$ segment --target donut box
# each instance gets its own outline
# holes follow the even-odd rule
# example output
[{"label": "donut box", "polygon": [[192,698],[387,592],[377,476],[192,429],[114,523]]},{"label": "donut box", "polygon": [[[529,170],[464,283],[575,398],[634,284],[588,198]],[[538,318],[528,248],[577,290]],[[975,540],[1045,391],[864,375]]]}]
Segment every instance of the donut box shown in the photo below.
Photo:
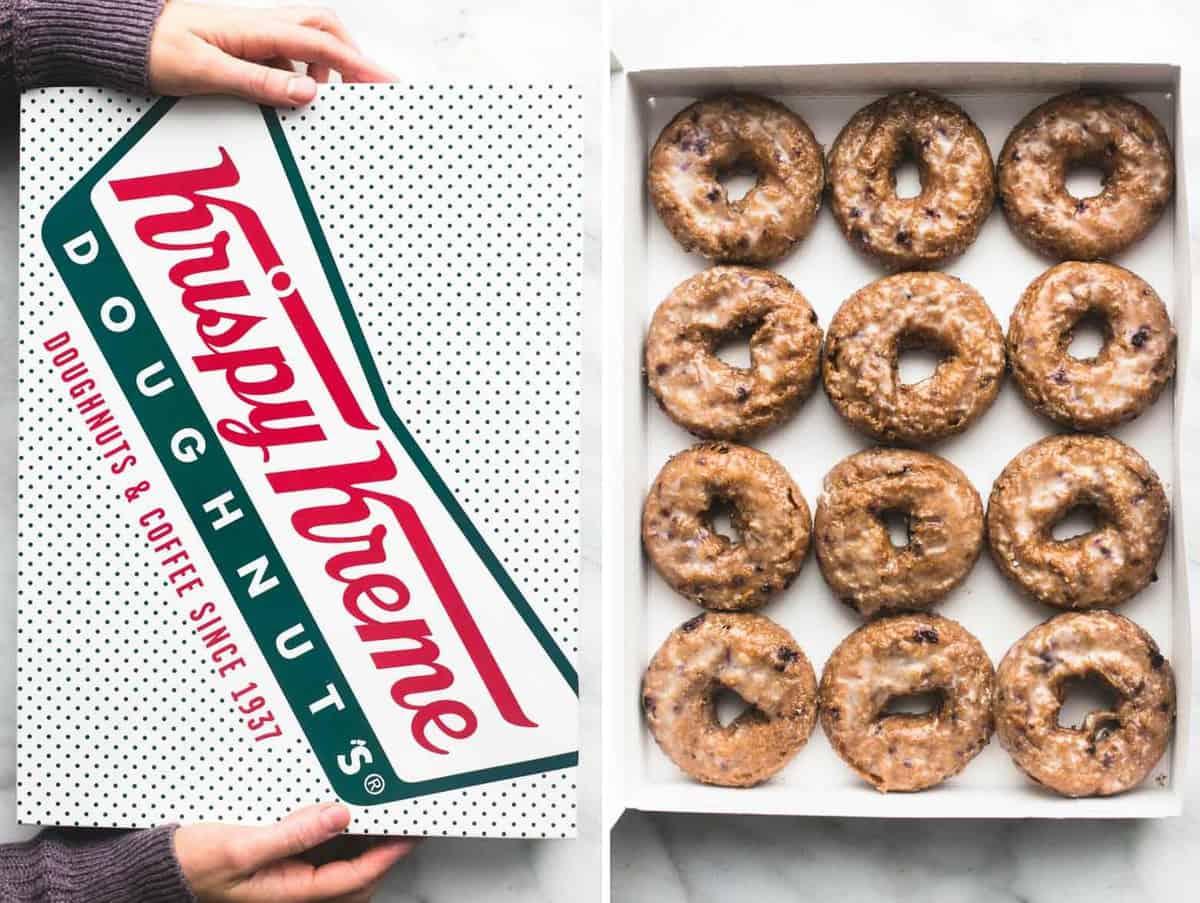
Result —
[{"label": "donut box", "polygon": [[573,836],[578,746],[577,620],[581,241],[579,130],[566,128],[536,149],[539,168],[563,190],[548,197],[537,183],[497,196],[502,173],[529,164],[517,135],[536,118],[578,119],[581,98],[569,87],[436,85],[329,86],[309,108],[277,111],[223,99],[144,99],[84,88],[26,93],[22,108],[17,813],[21,823],[129,827],[198,820],[273,821],[301,805],[340,798],[354,809],[353,832],[532,838]]},{"label": "donut box", "polygon": [[[1183,397],[1191,345],[1189,246],[1178,66],[1124,65],[927,63],[624,69],[615,61],[610,81],[604,334],[603,704],[605,824],[612,826],[624,810],[878,817],[1149,818],[1180,814],[1192,707],[1190,616],[1180,479],[1184,462]],[[1085,85],[1132,97],[1156,115],[1174,145],[1177,186],[1165,213],[1141,240],[1111,259],[1148,282],[1165,303],[1178,335],[1177,375],[1149,410],[1110,433],[1142,454],[1161,478],[1172,509],[1166,546],[1149,585],[1116,610],[1148,631],[1174,667],[1177,696],[1175,738],[1147,777],[1134,789],[1112,797],[1064,798],[1038,786],[1021,773],[995,737],[960,773],[939,785],[916,793],[879,793],[840,759],[819,726],[794,758],[771,779],[748,788],[710,786],[691,779],[661,751],[647,725],[641,690],[646,667],[672,630],[704,611],[669,586],[644,553],[641,533],[643,501],[666,460],[700,441],[668,418],[646,386],[644,344],[654,310],[677,285],[712,265],[703,256],[685,252],[659,217],[647,189],[647,160],[658,136],[677,113],[699,98],[735,92],[765,95],[803,117],[825,152],[856,111],[890,92],[921,88],[953,100],[976,122],[995,160],[1012,128],[1039,103]],[[962,433],[921,447],[956,464],[986,503],[995,480],[1019,451],[1063,429],[1033,411],[1008,373],[991,408]],[[812,306],[824,331],[845,299],[889,271],[849,245],[831,211],[828,188],[812,229],[789,254],[763,266],[786,277]],[[742,442],[772,455],[786,470],[814,509],[826,474],[847,456],[878,444],[846,425],[819,386],[783,424]],[[1060,611],[1023,595],[994,564],[985,548],[963,582],[931,610],[955,620],[977,637],[994,665],[1019,638]],[[1012,232],[1001,210],[993,209],[968,250],[939,268],[975,288],[1007,333],[1009,317],[1028,285],[1057,262],[1030,249]],[[835,648],[864,621],[835,597],[810,553],[794,582],[756,610],[790,632],[819,675]],[[932,373],[938,357],[919,353],[900,362],[903,381],[916,382]],[[749,366],[744,343],[717,353],[734,366]],[[1063,718],[1082,717],[1101,701],[1069,701]],[[1067,185],[1079,197],[1096,193],[1084,177]],[[916,176],[898,173],[910,196],[920,191]],[[731,197],[753,180],[725,182]],[[1087,531],[1081,522],[1065,535]]]}]

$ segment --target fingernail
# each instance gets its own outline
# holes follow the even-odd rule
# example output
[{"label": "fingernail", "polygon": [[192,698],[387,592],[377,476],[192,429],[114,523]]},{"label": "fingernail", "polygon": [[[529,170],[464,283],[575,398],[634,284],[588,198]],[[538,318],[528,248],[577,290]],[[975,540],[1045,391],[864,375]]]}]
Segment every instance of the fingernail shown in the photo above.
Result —
[{"label": "fingernail", "polygon": [[340,832],[346,827],[345,808],[340,804],[336,803],[332,803],[325,806],[321,813],[321,818],[323,826],[330,832]]},{"label": "fingernail", "polygon": [[287,88],[287,96],[290,101],[299,103],[306,102],[314,97],[317,90],[316,81],[308,76],[296,76],[289,80]]}]

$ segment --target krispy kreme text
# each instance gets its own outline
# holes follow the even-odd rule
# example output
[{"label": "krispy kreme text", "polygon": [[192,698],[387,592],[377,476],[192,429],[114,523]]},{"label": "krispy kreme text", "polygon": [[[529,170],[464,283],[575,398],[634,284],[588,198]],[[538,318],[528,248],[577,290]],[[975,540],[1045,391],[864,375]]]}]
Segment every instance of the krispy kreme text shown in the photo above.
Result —
[{"label": "krispy kreme text", "polygon": [[[138,217],[134,229],[143,246],[170,256],[169,279],[204,351],[190,357],[201,379],[222,378],[232,398],[245,407],[244,416],[217,420],[217,432],[227,443],[256,451],[238,466],[251,467],[259,460],[271,491],[288,503],[290,530],[314,547],[374,668],[389,675],[391,700],[412,714],[412,738],[428,752],[445,754],[451,741],[469,738],[479,725],[478,701],[468,701],[441,650],[451,637],[436,636],[427,619],[406,610],[424,603],[424,582],[400,575],[402,567],[389,552],[390,543],[403,542],[413,554],[501,719],[518,727],[536,727],[517,699],[415,507],[395,491],[398,448],[361,405],[310,308],[258,213],[234,196],[242,178],[231,155],[222,147],[213,166],[112,180],[108,183],[119,203],[152,203],[155,211]],[[243,242],[279,302],[268,316],[250,304],[252,273],[236,273],[229,248]],[[311,368],[337,414],[333,423],[316,413],[330,406],[302,396],[298,367]],[[313,449],[316,463],[283,469],[271,453],[284,447]],[[270,335],[282,325],[298,338],[305,360],[290,359]],[[368,441],[358,445],[371,450],[345,461],[347,430]],[[318,605],[325,595],[315,587],[311,597]]]}]

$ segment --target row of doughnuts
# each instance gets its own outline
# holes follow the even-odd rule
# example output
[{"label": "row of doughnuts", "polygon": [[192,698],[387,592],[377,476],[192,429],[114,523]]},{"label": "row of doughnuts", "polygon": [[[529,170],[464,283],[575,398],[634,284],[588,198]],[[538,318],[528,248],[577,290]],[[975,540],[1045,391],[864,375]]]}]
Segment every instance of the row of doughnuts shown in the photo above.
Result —
[{"label": "row of doughnuts", "polygon": [[[1107,430],[1135,418],[1157,399],[1175,372],[1176,334],[1164,304],[1152,287],[1128,270],[1103,262],[1064,262],[1041,274],[1024,292],[1011,317],[1007,339],[983,298],[967,283],[941,272],[914,271],[884,277],[855,292],[839,307],[824,338],[816,314],[804,296],[779,274],[742,266],[715,266],[685,280],[656,308],[645,342],[645,377],[660,406],[675,422],[702,438],[734,440],[752,437],[792,415],[820,379],[831,402],[848,423],[880,442],[928,443],[961,432],[986,411],[998,394],[1007,364],[1026,400],[1038,411],[1064,426],[1087,431]],[[900,354],[912,347],[930,347],[944,355],[933,375],[916,383],[903,383],[899,369]],[[1105,336],[1101,350],[1087,359],[1069,353],[1075,328],[1087,316],[1103,320]],[[750,367],[733,367],[716,355],[721,343],[749,331]]]},{"label": "row of doughnuts", "polygon": [[[979,495],[959,468],[932,453],[907,449],[871,448],[847,457],[826,474],[813,525],[805,498],[783,466],[761,450],[725,443],[703,443],[673,456],[662,468],[645,499],[642,522],[642,543],[655,568],[675,591],[708,609],[729,611],[757,609],[791,583],[802,567],[811,542],[824,580],[843,603],[869,618],[880,613],[929,608],[963,581],[977,560],[985,535],[998,568],[1026,594],[1043,603],[1068,610],[1119,606],[1156,579],[1155,569],[1164,547],[1169,519],[1167,498],[1157,474],[1139,453],[1112,437],[1069,434],[1046,437],[1018,454],[995,480],[985,515]],[[1051,530],[1068,512],[1084,505],[1095,509],[1096,529],[1068,540],[1054,540]],[[882,516],[895,511],[907,520],[907,544],[894,546]],[[734,543],[713,526],[712,510],[725,505],[740,539]]]},{"label": "row of doughnuts", "polygon": [[[954,620],[923,612],[894,615],[871,621],[844,639],[826,662],[819,686],[808,658],[786,629],[758,614],[721,612],[700,614],[674,629],[653,657],[642,682],[642,709],[658,745],[677,766],[700,782],[733,787],[753,786],[775,775],[806,744],[818,717],[834,751],[858,774],[880,791],[916,791],[932,787],[960,772],[987,745],[994,729],[1014,762],[1030,779],[1068,797],[1111,795],[1139,785],[1163,754],[1173,729],[1176,699],[1172,669],[1151,637],[1135,623],[1110,611],[1064,613],[1032,629],[1009,649],[996,671],[979,641]],[[1090,713],[1078,729],[1058,724],[1066,681],[1098,674],[1120,698],[1112,711]],[[938,702],[929,713],[886,716],[889,700],[915,694],[934,694]],[[715,697],[721,687],[735,692],[752,706],[726,726],[718,721]]]},{"label": "row of doughnuts", "polygon": [[[1013,231],[1034,248],[1059,259],[1092,260],[1112,255],[1140,239],[1160,217],[1174,189],[1173,152],[1163,127],[1148,109],[1117,95],[1074,93],[1055,97],[1030,112],[1009,134],[995,167],[985,137],[968,115],[952,102],[927,92],[909,91],[884,97],[857,111],[834,142],[826,160],[810,128],[799,116],[775,100],[753,95],[727,95],[699,101],[685,108],[663,129],[650,154],[648,190],[663,222],[684,248],[722,262],[764,263],[782,256],[811,229],[828,182],[835,219],[851,244],[893,270],[933,268],[965,250],[975,239],[997,196]],[[1065,186],[1069,167],[1090,164],[1103,172],[1103,190],[1093,197],[1075,198]],[[921,193],[912,198],[897,196],[895,170],[906,159],[915,160],[921,177]],[[720,180],[726,173],[749,167],[757,174],[756,186],[740,199],[730,199]]]}]

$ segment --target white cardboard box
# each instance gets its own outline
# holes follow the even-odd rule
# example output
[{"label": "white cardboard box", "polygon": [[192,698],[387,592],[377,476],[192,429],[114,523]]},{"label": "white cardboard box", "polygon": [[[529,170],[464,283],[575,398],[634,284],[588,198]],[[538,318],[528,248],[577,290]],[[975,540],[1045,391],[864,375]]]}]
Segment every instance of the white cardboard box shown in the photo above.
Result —
[{"label": "white cardboard box", "polygon": [[[148,99],[95,89],[49,89],[25,94],[22,119],[17,818],[26,823],[132,827],[191,820],[271,821],[302,805],[337,798],[352,805],[354,832],[547,838],[575,835],[578,713],[576,693],[582,192],[580,98],[570,86],[439,84],[330,85],[305,109],[275,111],[224,98]],[[523,139],[537,121],[557,124],[535,148]],[[515,181],[510,174],[535,165],[544,181]]]},{"label": "white cardboard box", "polygon": [[[611,826],[626,808],[661,811],[888,817],[1162,817],[1182,811],[1186,742],[1175,742],[1141,787],[1115,798],[1068,800],[1036,787],[1019,772],[995,739],[960,775],[939,787],[917,794],[879,794],[858,778],[833,752],[818,725],[805,749],[772,781],[752,789],[711,788],[688,779],[658,750],[641,717],[638,688],[645,666],[670,629],[700,609],[671,591],[644,557],[639,540],[643,496],[667,456],[694,443],[694,438],[670,422],[654,404],[641,375],[643,336],[654,308],[677,283],[710,264],[682,252],[658,219],[644,187],[647,152],[670,117],[697,97],[734,89],[778,98],[805,119],[826,149],[855,110],[880,95],[908,88],[930,89],[958,102],[983,130],[995,158],[1008,132],[1026,112],[1050,96],[1082,86],[1105,88],[1134,97],[1158,115],[1174,142],[1181,134],[1180,68],[1170,65],[967,63],[862,64],[622,70],[615,60],[611,80],[605,253],[606,297],[604,345],[604,649],[603,653],[605,824]],[[1173,205],[1144,240],[1115,259],[1152,283],[1167,304],[1179,335],[1178,376],[1154,408],[1114,433],[1146,456],[1163,479],[1173,506],[1170,540],[1159,567],[1160,579],[1120,609],[1156,637],[1175,667],[1179,698],[1176,738],[1188,738],[1191,691],[1190,616],[1177,462],[1182,459],[1181,413],[1191,341],[1191,293],[1184,155],[1176,144],[1177,180]],[[812,232],[790,255],[772,265],[807,295],[825,329],[840,303],[856,289],[885,273],[847,246],[825,203]],[[959,621],[981,640],[995,663],[1024,632],[1057,612],[1026,599],[1004,580],[985,552],[965,582],[935,610]],[[962,467],[986,502],[992,482],[1015,453],[1056,428],[1030,411],[1009,379],[992,409],[965,433],[930,448]],[[872,443],[843,424],[819,389],[791,421],[754,443],[782,461],[813,506],[823,475],[843,457]],[[996,208],[972,248],[944,268],[978,288],[1006,331],[1009,314],[1026,285],[1053,263],[1022,246]],[[761,610],[793,633],[819,673],[831,650],[862,621],[833,598],[811,556],[795,584]]]}]

